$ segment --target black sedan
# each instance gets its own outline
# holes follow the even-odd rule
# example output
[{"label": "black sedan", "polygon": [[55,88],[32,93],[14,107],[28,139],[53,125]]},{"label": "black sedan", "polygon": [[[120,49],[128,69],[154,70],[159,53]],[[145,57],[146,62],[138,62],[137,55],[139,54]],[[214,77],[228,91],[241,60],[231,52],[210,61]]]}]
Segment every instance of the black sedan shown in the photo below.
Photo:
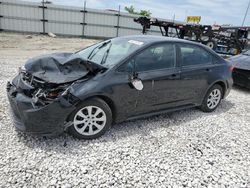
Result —
[{"label": "black sedan", "polygon": [[184,40],[152,36],[127,36],[104,41],[81,50],[75,53],[58,53],[30,59],[24,66],[20,68],[19,73],[12,81],[7,84],[7,91],[15,126],[18,130],[29,133],[44,135],[52,135],[61,133],[67,130],[74,136],[79,138],[90,139],[99,137],[115,123],[131,119],[149,116],[192,107],[198,107],[205,112],[210,112],[215,110],[222,99],[228,95],[232,85],[231,68],[227,62],[211,50],[203,45]]},{"label": "black sedan", "polygon": [[234,84],[250,89],[250,50],[247,51],[242,53],[236,56],[234,56],[228,59],[234,67],[233,72],[233,78]]}]

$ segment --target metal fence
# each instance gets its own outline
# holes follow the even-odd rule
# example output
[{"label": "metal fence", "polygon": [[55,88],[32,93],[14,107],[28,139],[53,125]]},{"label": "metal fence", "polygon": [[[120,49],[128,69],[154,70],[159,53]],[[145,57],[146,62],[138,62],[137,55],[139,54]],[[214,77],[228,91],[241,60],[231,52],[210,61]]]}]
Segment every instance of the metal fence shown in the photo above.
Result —
[{"label": "metal fence", "polygon": [[[76,7],[48,4],[29,2],[14,0],[0,0],[0,30],[5,31],[30,32],[33,33],[43,33],[45,34],[51,32],[60,35],[81,36],[79,37],[109,38],[119,36],[141,34],[142,29],[141,26],[133,21],[137,16],[117,11],[112,11],[92,9],[86,7],[85,3],[83,7]],[[161,35],[158,27],[152,27],[148,34]]]}]

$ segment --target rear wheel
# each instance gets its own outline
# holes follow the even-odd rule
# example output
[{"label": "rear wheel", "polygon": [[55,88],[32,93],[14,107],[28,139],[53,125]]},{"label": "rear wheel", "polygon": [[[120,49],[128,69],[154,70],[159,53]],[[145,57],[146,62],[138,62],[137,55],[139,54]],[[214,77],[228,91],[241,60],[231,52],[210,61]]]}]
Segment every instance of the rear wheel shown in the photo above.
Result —
[{"label": "rear wheel", "polygon": [[71,114],[69,119],[73,123],[69,128],[69,133],[78,138],[83,139],[94,139],[99,137],[105,133],[110,127],[112,122],[112,113],[110,108],[103,100],[96,98],[85,101],[80,105],[79,105],[75,111]]},{"label": "rear wheel", "polygon": [[215,85],[209,89],[206,95],[200,108],[201,108],[202,111],[207,112],[211,112],[215,110],[217,108],[221,101],[223,94],[223,90],[221,86],[217,84]]}]

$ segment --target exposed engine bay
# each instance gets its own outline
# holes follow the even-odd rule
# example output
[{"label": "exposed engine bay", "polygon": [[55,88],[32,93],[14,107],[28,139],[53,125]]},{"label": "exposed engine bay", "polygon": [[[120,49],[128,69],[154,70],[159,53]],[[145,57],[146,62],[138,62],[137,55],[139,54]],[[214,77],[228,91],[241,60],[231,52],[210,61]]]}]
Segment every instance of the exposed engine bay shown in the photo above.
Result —
[{"label": "exposed engine bay", "polygon": [[[71,82],[63,84],[59,84],[49,83],[41,80],[33,76],[26,72],[21,72],[19,76],[19,84],[17,87],[19,90],[22,89],[22,92],[27,96],[31,98],[34,105],[32,106],[43,106],[49,104],[55,100],[60,96],[62,96],[66,97],[68,94],[67,92],[69,87],[74,83]],[[27,86],[28,86],[28,88],[22,87],[24,88],[20,88],[20,83],[22,82]],[[87,78],[83,79],[81,80],[83,81],[87,79]]]},{"label": "exposed engine bay", "polygon": [[75,54],[69,53],[59,53],[35,58],[28,61],[25,66],[19,69],[19,74],[8,86],[10,90],[11,85],[15,85],[15,91],[11,92],[13,96],[18,92],[22,92],[26,96],[32,98],[32,104],[34,108],[37,107],[46,105],[58,99],[62,102],[66,101],[72,103],[76,102],[76,98],[68,92],[70,87],[76,82],[80,82],[85,81],[96,74],[97,72],[105,70],[105,68],[99,65],[87,61],[82,59]]}]

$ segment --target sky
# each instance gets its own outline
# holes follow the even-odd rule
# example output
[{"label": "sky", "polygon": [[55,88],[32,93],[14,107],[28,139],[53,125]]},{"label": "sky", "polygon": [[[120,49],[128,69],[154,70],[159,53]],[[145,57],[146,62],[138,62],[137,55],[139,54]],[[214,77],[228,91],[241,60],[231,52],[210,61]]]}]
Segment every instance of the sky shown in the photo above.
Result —
[{"label": "sky", "polygon": [[[124,11],[125,6],[133,5],[136,10],[148,10],[152,13],[152,17],[172,19],[174,18],[179,21],[185,21],[186,16],[201,16],[201,24],[229,24],[237,26],[241,26],[247,7],[249,0],[86,0],[87,6],[88,8],[105,9],[118,9],[119,5],[121,6],[121,11]],[[85,0],[49,0],[56,4],[75,6],[83,6]],[[247,15],[246,20],[244,25],[250,26],[250,9]],[[38,0],[28,0],[31,1],[40,1]]]}]

